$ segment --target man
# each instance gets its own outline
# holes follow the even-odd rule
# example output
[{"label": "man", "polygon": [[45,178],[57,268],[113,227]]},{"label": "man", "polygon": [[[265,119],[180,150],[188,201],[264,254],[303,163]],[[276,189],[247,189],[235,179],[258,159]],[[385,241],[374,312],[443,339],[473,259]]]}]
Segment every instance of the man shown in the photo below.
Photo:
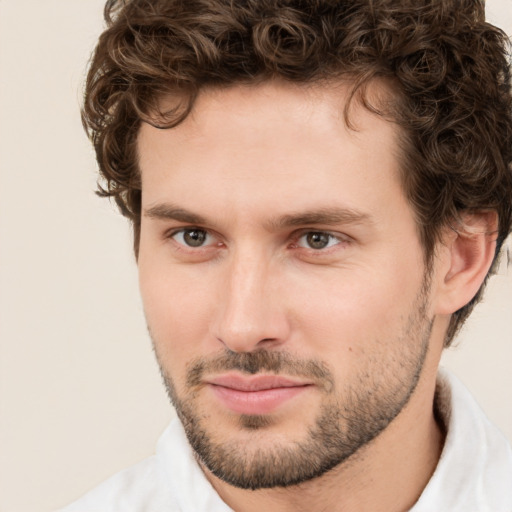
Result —
[{"label": "man", "polygon": [[179,417],[162,436],[155,456],[115,476],[65,511],[404,511],[510,511],[512,507],[512,449],[491,424],[458,381],[438,369],[439,359],[479,298],[512,223],[512,101],[505,35],[484,21],[484,4],[473,0],[414,1],[170,0],[108,1],[106,8],[108,27],[100,39],[88,74],[83,119],[96,149],[103,180],[101,194],[112,197],[132,223],[145,313],[165,385]]}]

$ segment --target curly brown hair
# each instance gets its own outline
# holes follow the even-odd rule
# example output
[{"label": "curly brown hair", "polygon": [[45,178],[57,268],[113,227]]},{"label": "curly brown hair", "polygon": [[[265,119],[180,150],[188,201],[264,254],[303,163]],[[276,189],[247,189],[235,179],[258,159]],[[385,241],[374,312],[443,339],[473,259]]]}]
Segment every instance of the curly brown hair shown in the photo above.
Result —
[{"label": "curly brown hair", "polygon": [[[415,212],[427,264],[431,262],[442,226],[454,224],[461,212],[496,210],[499,219],[496,256],[512,226],[512,102],[510,68],[510,41],[501,30],[485,22],[484,2],[480,0],[108,0],[104,9],[107,28],[101,36],[92,59],[86,83],[83,122],[95,148],[101,176],[99,194],[114,197],[122,213],[133,222],[135,254],[139,244],[141,209],[141,188],[136,149],[138,131],[142,120],[169,129],[187,117],[199,92],[206,87],[253,83],[276,78],[298,83],[349,79],[368,109],[391,118],[401,127],[402,150],[401,173],[404,191]],[[394,105],[381,110],[365,101],[364,88],[375,78],[392,82]],[[445,340],[448,345],[480,297],[483,286],[475,299],[454,314]],[[158,100],[170,94],[181,99],[170,112],[158,111]]]}]

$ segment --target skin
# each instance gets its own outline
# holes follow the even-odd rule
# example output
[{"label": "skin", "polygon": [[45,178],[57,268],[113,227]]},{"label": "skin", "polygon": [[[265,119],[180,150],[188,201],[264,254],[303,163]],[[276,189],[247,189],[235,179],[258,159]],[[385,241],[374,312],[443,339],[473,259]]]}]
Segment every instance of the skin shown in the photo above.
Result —
[{"label": "skin", "polygon": [[[249,490],[233,486],[202,465],[207,478],[230,507],[238,511],[266,510],[397,511],[412,507],[435,469],[444,437],[432,414],[436,373],[450,314],[474,296],[492,258],[492,243],[482,236],[467,239],[447,231],[426,286],[426,268],[413,212],[400,186],[396,126],[353,103],[350,117],[357,131],[346,128],[342,114],[347,91],[346,85],[305,87],[269,82],[261,85],[204,91],[191,114],[180,126],[164,131],[143,123],[139,138],[143,209],[138,266],[145,313],[159,363],[175,404],[188,407],[210,439],[251,463],[260,455],[271,457],[308,440],[308,433],[325,409],[342,411],[336,420],[343,430],[353,395],[375,410],[387,411],[390,399],[398,409],[373,440],[361,444],[351,456],[321,476],[290,487]],[[256,428],[222,403],[206,381],[226,371],[210,367],[193,387],[190,382],[190,369],[199,361],[207,363],[226,354],[251,354],[259,351],[281,353],[295,361],[314,361],[327,370],[334,391],[327,393],[324,380],[294,375],[290,365],[276,373],[301,380],[308,388],[269,412]],[[325,248],[311,247],[310,232],[327,234]],[[194,230],[206,238],[197,246],[189,245]],[[492,223],[493,217],[471,218],[477,226]],[[375,97],[387,93],[384,85],[374,84]]]}]

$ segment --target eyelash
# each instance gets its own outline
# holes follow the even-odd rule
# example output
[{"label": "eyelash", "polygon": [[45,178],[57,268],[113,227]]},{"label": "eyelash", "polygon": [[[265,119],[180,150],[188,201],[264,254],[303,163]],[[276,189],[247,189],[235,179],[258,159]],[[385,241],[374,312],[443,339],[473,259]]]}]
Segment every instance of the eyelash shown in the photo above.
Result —
[{"label": "eyelash", "polygon": [[193,226],[190,227],[183,227],[178,229],[174,229],[168,232],[164,236],[164,238],[172,241],[175,250],[191,256],[195,255],[197,256],[201,256],[210,251],[223,245],[222,242],[212,243],[195,247],[188,245],[184,242],[180,242],[176,239],[179,234],[184,236],[187,232],[191,232],[195,231],[205,233],[207,237],[220,238],[206,229]]},{"label": "eyelash", "polygon": [[[340,234],[322,230],[307,229],[303,229],[292,234],[290,238],[291,242],[288,247],[294,249],[307,251],[311,255],[319,257],[329,254],[340,246],[345,246],[351,241],[348,237]],[[222,241],[215,244],[200,245],[195,247],[176,240],[176,236],[181,234],[184,236],[187,232],[191,232],[195,231],[205,233],[207,238],[216,236],[206,229],[194,226],[178,228],[166,233],[165,238],[173,240],[177,250],[191,253],[200,254],[212,248],[217,248],[223,245]],[[336,243],[322,248],[315,248],[298,245],[300,240],[309,235],[326,235],[329,239],[328,244],[335,239]]]},{"label": "eyelash", "polygon": [[[348,242],[347,238],[337,234],[335,234],[328,231],[316,230],[305,230],[297,234],[295,241],[292,245],[294,247],[300,247],[307,250],[311,251],[314,253],[319,253],[321,252],[325,254],[329,249],[333,249],[341,244]],[[328,237],[328,245],[326,247],[318,248],[308,247],[299,245],[300,240],[305,237],[311,236],[316,235],[324,236]],[[330,244],[333,241],[337,241],[334,244]]]}]

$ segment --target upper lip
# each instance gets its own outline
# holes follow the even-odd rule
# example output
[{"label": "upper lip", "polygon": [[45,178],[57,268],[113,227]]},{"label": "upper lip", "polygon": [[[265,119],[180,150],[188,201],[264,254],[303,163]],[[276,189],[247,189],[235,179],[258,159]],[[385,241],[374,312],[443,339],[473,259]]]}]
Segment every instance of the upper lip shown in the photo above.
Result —
[{"label": "upper lip", "polygon": [[206,379],[206,383],[213,385],[220,386],[240,391],[259,391],[271,389],[293,387],[298,387],[310,385],[310,382],[299,381],[291,378],[275,375],[263,375],[245,376],[234,374],[227,374]]}]

